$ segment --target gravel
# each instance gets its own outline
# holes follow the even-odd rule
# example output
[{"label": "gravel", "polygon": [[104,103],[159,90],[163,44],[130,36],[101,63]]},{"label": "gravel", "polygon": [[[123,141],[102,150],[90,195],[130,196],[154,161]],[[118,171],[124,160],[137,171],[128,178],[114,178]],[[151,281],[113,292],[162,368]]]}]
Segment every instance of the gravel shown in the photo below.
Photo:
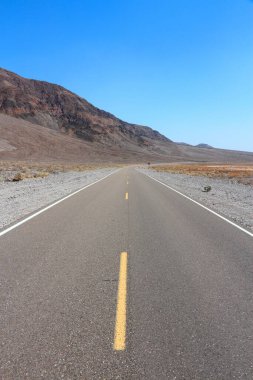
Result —
[{"label": "gravel", "polygon": [[[182,174],[175,174],[163,172],[158,172],[154,170],[139,168],[139,171],[165,183],[195,200],[235,222],[252,232],[253,232],[253,186],[242,184],[232,180],[226,179],[209,178],[202,176],[194,176]],[[207,192],[203,192],[204,186],[211,186],[211,191]]]},{"label": "gravel", "polygon": [[47,178],[27,179],[17,182],[0,182],[0,229],[47,205],[63,197],[80,188],[104,177],[115,170],[115,168],[108,168],[82,172],[69,172],[50,174]]}]

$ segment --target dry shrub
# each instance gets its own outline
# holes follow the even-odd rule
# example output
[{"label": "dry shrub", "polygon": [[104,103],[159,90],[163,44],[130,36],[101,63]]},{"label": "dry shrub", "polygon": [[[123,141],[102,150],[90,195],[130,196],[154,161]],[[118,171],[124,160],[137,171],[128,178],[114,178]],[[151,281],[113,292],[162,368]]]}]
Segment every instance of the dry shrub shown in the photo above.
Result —
[{"label": "dry shrub", "polygon": [[22,180],[26,178],[26,174],[21,172],[17,172],[19,173],[16,173],[12,179],[13,182],[17,182]]},{"label": "dry shrub", "polygon": [[38,162],[39,163],[34,162],[12,161],[0,161],[0,172],[15,172],[13,171],[20,172],[27,172],[29,173],[38,171],[39,172],[43,172],[54,173],[58,172],[77,171],[84,171],[100,169],[114,167],[120,167],[124,165],[119,164],[95,163],[88,164],[76,163],[67,164],[63,163],[47,163],[49,162],[44,163]]},{"label": "dry shrub", "polygon": [[44,178],[48,176],[49,174],[49,172],[41,171],[43,172],[38,172],[34,173],[33,177],[36,178]]},{"label": "dry shrub", "polygon": [[123,167],[123,164],[94,163],[89,164],[75,163],[65,164],[67,163],[45,162],[47,163],[37,162],[11,161],[0,161],[0,178],[3,178],[3,180],[12,181],[21,181],[25,179],[39,178],[43,178],[48,176],[49,174],[53,174],[61,172],[65,172],[74,171],[78,172],[89,171],[114,167]]},{"label": "dry shrub", "polygon": [[252,181],[250,181],[253,177],[253,165],[251,164],[246,165],[234,164],[229,165],[213,164],[182,164],[178,165],[155,165],[151,168],[159,172],[166,172],[178,174],[183,174],[195,176],[204,176],[212,178],[227,178],[237,180],[237,181],[246,183],[245,179],[249,179],[249,183]]}]

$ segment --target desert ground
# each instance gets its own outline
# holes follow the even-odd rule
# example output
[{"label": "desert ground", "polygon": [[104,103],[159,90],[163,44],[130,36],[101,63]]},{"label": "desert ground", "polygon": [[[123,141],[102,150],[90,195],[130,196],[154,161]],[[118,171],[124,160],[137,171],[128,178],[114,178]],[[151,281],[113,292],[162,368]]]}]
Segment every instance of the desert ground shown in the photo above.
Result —
[{"label": "desert ground", "polygon": [[168,164],[152,165],[151,168],[156,171],[159,172],[183,174],[194,176],[202,176],[210,178],[220,178],[228,179],[232,181],[238,182],[250,185],[253,185],[253,163],[243,163],[223,164],[219,163],[201,164],[202,163],[196,164],[189,163],[187,164]]}]

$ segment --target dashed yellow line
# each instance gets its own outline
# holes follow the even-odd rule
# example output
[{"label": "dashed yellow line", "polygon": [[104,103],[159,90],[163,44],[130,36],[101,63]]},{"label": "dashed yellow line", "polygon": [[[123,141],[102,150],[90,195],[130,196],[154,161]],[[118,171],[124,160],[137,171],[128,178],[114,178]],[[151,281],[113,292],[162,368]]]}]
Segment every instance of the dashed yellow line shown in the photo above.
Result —
[{"label": "dashed yellow line", "polygon": [[122,252],[120,256],[120,265],[119,278],[118,289],[117,302],[116,319],[115,323],[114,346],[114,350],[120,351],[125,350],[126,346],[126,312],[127,304],[126,306],[127,300],[127,252]]},{"label": "dashed yellow line", "polygon": [[125,200],[128,200],[128,192],[126,192],[125,196]]}]

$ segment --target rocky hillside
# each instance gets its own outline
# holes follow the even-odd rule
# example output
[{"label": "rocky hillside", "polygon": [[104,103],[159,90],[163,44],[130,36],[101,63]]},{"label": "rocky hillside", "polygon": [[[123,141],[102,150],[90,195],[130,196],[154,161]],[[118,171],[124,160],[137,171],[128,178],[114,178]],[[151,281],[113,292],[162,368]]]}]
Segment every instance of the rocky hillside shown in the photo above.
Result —
[{"label": "rocky hillside", "polygon": [[124,143],[124,140],[139,145],[148,146],[152,145],[152,140],[169,143],[171,141],[151,128],[127,123],[117,118],[111,114],[95,107],[84,99],[60,86],[42,81],[27,79],[6,70],[0,68],[0,112],[38,124],[91,142],[95,141],[112,144]]},{"label": "rocky hillside", "polygon": [[196,147],[185,144],[179,144],[175,143],[151,128],[125,122],[108,113],[95,107],[84,99],[60,86],[42,81],[26,79],[4,69],[0,69],[0,160],[22,160],[88,162],[148,162],[205,161],[222,162],[226,161],[247,162],[253,160],[253,154],[244,152],[236,152],[217,149],[211,149],[207,145]]}]

